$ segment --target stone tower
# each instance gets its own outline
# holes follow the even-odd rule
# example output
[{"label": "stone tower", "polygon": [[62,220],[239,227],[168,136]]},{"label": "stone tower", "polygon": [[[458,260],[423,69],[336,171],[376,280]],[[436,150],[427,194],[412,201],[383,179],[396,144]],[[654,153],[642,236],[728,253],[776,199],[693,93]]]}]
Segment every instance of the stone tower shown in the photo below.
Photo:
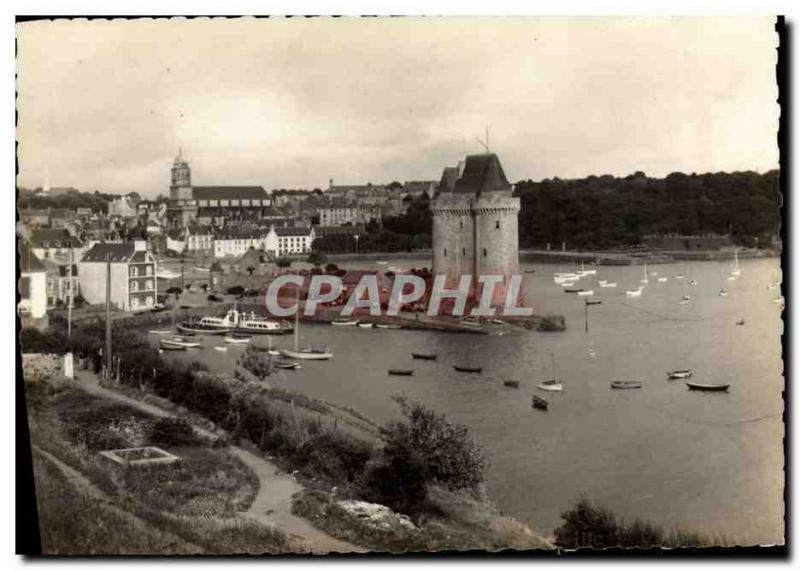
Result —
[{"label": "stone tower", "polygon": [[171,227],[184,227],[197,216],[197,207],[193,199],[193,192],[191,182],[191,174],[189,164],[182,156],[182,152],[180,149],[178,155],[174,161],[171,170],[170,199],[168,214],[170,221]]},{"label": "stone tower", "polygon": [[497,155],[488,153],[467,156],[465,162],[458,166],[445,168],[431,207],[433,218],[433,274],[446,276],[448,287],[455,287],[462,275],[471,275],[473,285],[472,294],[477,298],[480,293],[477,280],[479,275],[495,275],[503,277],[502,283],[495,287],[493,304],[502,306],[510,276],[519,274],[518,243],[518,214],[520,210],[520,199],[512,196],[512,187],[507,180]]}]

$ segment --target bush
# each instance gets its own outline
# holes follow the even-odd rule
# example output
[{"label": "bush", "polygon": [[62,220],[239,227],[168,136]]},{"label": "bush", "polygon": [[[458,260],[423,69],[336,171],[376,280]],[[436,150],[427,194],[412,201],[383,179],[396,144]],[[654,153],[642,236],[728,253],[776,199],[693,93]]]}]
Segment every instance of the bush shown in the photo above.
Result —
[{"label": "bush", "polygon": [[445,416],[428,409],[420,402],[411,401],[396,394],[393,398],[398,404],[407,421],[392,421],[381,428],[381,433],[385,441],[385,454],[389,462],[408,456],[409,450],[413,450],[418,456],[427,483],[436,483],[452,491],[466,490],[476,492],[485,480],[485,473],[488,463],[481,450],[471,437],[467,427],[450,423]]},{"label": "bush", "polygon": [[389,455],[385,455],[379,462],[368,469],[365,479],[365,494],[368,501],[383,504],[398,512],[413,515],[425,501],[427,493],[426,486],[427,474],[424,461],[420,455],[413,450],[406,448],[390,450]]},{"label": "bush", "polygon": [[238,364],[261,380],[264,381],[273,371],[272,359],[268,354],[252,346],[248,345],[246,352],[240,357]]},{"label": "bush", "polygon": [[327,256],[323,251],[313,250],[309,255],[307,261],[311,264],[315,266],[321,266],[327,262]]},{"label": "bush", "polygon": [[155,421],[151,428],[150,435],[150,439],[153,444],[167,446],[182,446],[189,445],[195,442],[193,430],[188,421],[182,418],[164,417]]},{"label": "bush", "polygon": [[566,548],[609,548],[613,547],[638,548],[691,546],[707,546],[712,543],[709,539],[699,534],[677,530],[672,533],[667,533],[659,526],[649,521],[638,519],[629,524],[618,520],[612,511],[601,506],[593,505],[586,495],[582,495],[575,506],[561,514],[563,522],[554,532],[556,545]]}]

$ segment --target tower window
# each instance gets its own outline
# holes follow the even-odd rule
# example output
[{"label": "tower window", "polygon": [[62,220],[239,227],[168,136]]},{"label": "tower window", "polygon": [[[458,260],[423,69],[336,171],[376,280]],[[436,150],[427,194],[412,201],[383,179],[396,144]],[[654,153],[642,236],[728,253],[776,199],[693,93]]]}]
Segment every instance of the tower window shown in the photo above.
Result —
[{"label": "tower window", "polygon": [[500,222],[498,219],[496,222],[496,229],[500,229]]},{"label": "tower window", "polygon": [[444,248],[444,256],[447,256],[447,250],[448,249]]},{"label": "tower window", "polygon": [[463,221],[460,221],[459,226],[462,231],[463,229]]},{"label": "tower window", "polygon": [[482,253],[483,253],[483,257],[487,257],[487,248],[483,248]]},{"label": "tower window", "polygon": [[462,248],[462,256],[465,256],[466,255],[466,251],[465,248]]}]

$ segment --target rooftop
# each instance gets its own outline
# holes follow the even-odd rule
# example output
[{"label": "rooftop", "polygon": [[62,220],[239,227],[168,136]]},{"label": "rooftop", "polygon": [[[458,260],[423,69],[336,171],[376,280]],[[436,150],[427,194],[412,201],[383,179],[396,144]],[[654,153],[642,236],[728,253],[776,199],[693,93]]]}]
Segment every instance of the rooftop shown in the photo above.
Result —
[{"label": "rooftop", "polygon": [[133,242],[126,242],[124,243],[99,243],[94,245],[83,257],[82,262],[104,262],[108,260],[112,262],[126,262],[130,260],[135,251],[135,246]]},{"label": "rooftop", "polygon": [[261,186],[193,186],[193,198],[197,200],[250,200],[255,199],[259,200],[268,199],[267,191]]},{"label": "rooftop", "polygon": [[80,239],[71,235],[68,230],[64,229],[41,228],[32,230],[30,241],[33,248],[41,247],[43,248],[52,247],[81,247],[83,244]]},{"label": "rooftop", "polygon": [[455,182],[454,193],[467,193],[479,196],[486,192],[505,191],[510,192],[512,188],[506,177],[496,154],[488,153],[487,154],[471,155],[467,156],[464,170],[460,178]]}]

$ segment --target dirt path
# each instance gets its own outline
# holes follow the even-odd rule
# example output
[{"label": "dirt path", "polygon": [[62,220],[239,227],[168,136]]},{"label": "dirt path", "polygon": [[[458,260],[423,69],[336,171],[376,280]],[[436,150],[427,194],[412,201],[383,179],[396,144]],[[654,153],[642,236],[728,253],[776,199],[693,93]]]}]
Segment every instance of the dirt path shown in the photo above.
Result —
[{"label": "dirt path", "polygon": [[[264,524],[276,526],[288,534],[306,541],[313,554],[324,554],[330,552],[367,552],[363,548],[339,540],[316,528],[308,521],[291,513],[292,497],[295,493],[302,491],[302,487],[290,474],[283,474],[275,464],[263,458],[233,445],[228,448],[255,473],[259,482],[259,490],[246,515]],[[157,417],[171,417],[175,415],[151,404],[132,398],[100,385],[98,376],[86,371],[80,371],[75,376],[78,383],[90,393],[115,400]],[[195,425],[196,432],[207,437],[213,434]]]},{"label": "dirt path", "polygon": [[[77,492],[90,498],[101,502],[120,517],[128,521],[135,527],[143,529],[153,529],[151,525],[137,516],[117,506],[111,497],[105,493],[79,472],[55,456],[32,443],[32,449],[35,454],[52,464],[63,474],[69,484],[73,486]],[[184,544],[189,551],[181,550],[179,554],[204,554],[205,550],[201,547],[162,529],[156,529],[164,541],[173,545]],[[164,552],[160,554],[172,554],[169,552]]]}]

